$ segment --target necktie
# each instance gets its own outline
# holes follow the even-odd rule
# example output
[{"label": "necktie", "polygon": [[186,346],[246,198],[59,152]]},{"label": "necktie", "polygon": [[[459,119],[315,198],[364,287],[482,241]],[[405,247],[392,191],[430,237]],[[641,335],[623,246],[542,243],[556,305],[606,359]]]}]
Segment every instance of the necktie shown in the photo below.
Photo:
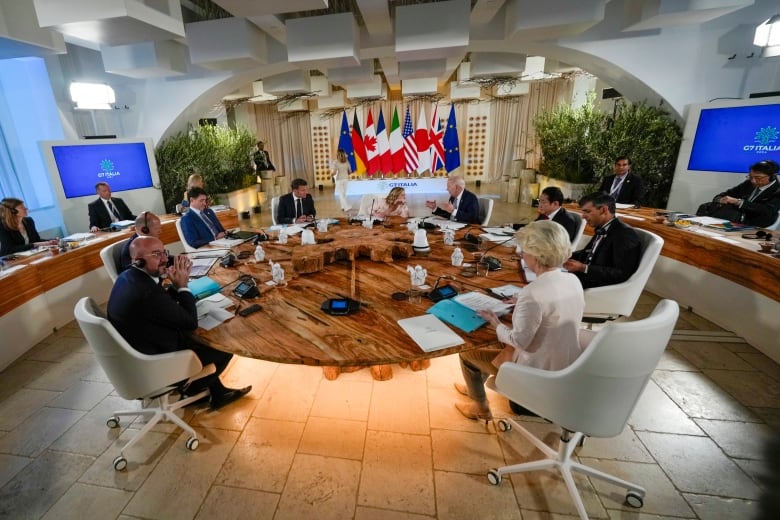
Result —
[{"label": "necktie", "polygon": [[600,242],[606,234],[608,232],[604,227],[600,227],[595,230],[594,238],[590,241],[585,250],[586,254],[586,261],[585,263],[589,265],[592,261],[596,250]]},{"label": "necktie", "polygon": [[549,216],[544,214],[540,214],[537,220],[549,220]]},{"label": "necktie", "polygon": [[207,226],[211,232],[215,239],[218,233],[217,229],[208,217],[208,216],[203,213],[200,213],[200,216]]},{"label": "necktie", "polygon": [[296,218],[297,218],[303,215],[302,206],[302,199],[298,198],[296,200]]},{"label": "necktie", "polygon": [[108,200],[107,203],[111,213],[116,220],[121,220],[120,215],[117,209],[116,208],[113,204],[111,200]]},{"label": "necktie", "polygon": [[751,202],[756,198],[758,197],[760,193],[760,189],[759,188],[755,188],[748,200],[750,202]]},{"label": "necktie", "polygon": [[619,177],[617,175],[615,179],[614,179],[612,187],[609,194],[611,197],[616,198],[619,193],[621,187],[625,176]]}]

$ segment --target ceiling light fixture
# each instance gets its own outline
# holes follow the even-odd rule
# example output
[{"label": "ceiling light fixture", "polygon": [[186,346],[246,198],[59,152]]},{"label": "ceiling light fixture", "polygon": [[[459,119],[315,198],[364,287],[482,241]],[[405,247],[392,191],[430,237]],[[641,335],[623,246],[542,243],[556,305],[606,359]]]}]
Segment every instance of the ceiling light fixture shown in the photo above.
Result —
[{"label": "ceiling light fixture", "polygon": [[756,28],[754,38],[754,45],[761,47],[777,46],[780,45],[780,14],[776,14],[765,21]]},{"label": "ceiling light fixture", "polygon": [[115,102],[115,94],[113,88],[106,84],[74,82],[70,86],[70,95],[73,102],[76,103],[76,109],[95,110],[110,110]]}]

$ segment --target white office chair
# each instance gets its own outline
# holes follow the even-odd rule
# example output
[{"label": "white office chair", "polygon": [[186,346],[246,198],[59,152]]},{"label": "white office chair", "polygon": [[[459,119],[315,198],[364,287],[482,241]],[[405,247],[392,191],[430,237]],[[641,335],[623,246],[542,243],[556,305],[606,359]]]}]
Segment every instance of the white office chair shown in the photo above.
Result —
[{"label": "white office chair", "polygon": [[769,230],[776,230],[780,229],[780,212],[779,210],[777,219],[771,225],[764,228],[764,229]]},{"label": "white office chair", "polygon": [[358,216],[362,216],[367,217],[372,213],[372,209],[376,208],[380,200],[384,200],[386,197],[386,195],[380,194],[364,194],[361,199],[358,212]]},{"label": "white office chair", "polygon": [[113,282],[117,280],[118,275],[122,270],[120,256],[121,250],[124,244],[130,240],[128,239],[124,239],[109,245],[101,249],[100,256],[105,268]]},{"label": "white office chair", "polygon": [[641,242],[641,258],[638,268],[632,276],[624,282],[606,286],[590,288],[584,291],[585,301],[585,322],[601,322],[623,316],[630,316],[643,290],[662,249],[664,242],[660,236],[642,229],[634,228]]},{"label": "white office chair", "polygon": [[277,213],[279,201],[279,196],[274,196],[271,200],[271,212],[273,226],[278,224],[277,219]]},{"label": "white office chair", "polygon": [[184,251],[189,253],[197,251],[197,248],[192,247],[186,240],[181,227],[181,218],[175,220],[175,224],[177,232],[183,247]]},{"label": "white office chair", "polygon": [[584,234],[587,223],[582,217],[579,213],[571,212],[566,213],[571,216],[577,225],[578,229],[574,237],[571,242],[573,250],[577,250],[580,242]]},{"label": "white office chair", "polygon": [[120,396],[128,400],[141,400],[141,409],[116,411],[106,422],[111,429],[119,427],[119,417],[144,415],[149,418],[147,422],[122,449],[113,462],[116,471],[126,469],[127,461],[123,454],[161,420],[171,421],[191,435],[185,443],[189,450],[196,450],[199,442],[195,431],[174,413],[177,410],[209,395],[208,389],[173,403],[169,403],[169,394],[180,391],[193,381],[214,374],[216,370],[213,364],[203,366],[193,351],[186,350],[156,355],[142,354],[131,347],[109,322],[102,311],[90,297],[84,297],[77,302],[74,312],[78,324],[106,374]]},{"label": "white office chair", "polygon": [[487,226],[491,217],[494,203],[494,200],[491,198],[487,198],[482,197],[478,198],[479,206],[479,211],[480,225]]},{"label": "white office chair", "polygon": [[498,420],[497,426],[501,432],[515,428],[548,457],[544,459],[493,469],[488,472],[488,480],[495,485],[500,484],[503,475],[552,468],[559,470],[581,518],[587,519],[587,514],[572,475],[573,470],[627,488],[626,501],[631,507],[642,507],[646,491],[642,487],[580,463],[571,456],[584,436],[613,437],[621,433],[665,349],[674,328],[679,312],[677,302],[663,299],[648,318],[632,322],[612,323],[598,331],[579,358],[567,368],[557,371],[547,371],[512,363],[502,363],[497,375],[488,380],[489,387],[563,428],[561,439],[557,452],[548,446],[511,418]]}]

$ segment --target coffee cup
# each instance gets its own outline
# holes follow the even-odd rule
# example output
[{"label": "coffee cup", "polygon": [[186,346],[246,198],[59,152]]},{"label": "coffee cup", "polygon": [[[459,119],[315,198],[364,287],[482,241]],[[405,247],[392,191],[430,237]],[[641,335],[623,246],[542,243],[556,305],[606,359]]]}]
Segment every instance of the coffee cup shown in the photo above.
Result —
[{"label": "coffee cup", "polygon": [[759,242],[758,246],[759,245],[761,252],[768,253],[772,251],[774,247],[774,243],[772,242]]}]

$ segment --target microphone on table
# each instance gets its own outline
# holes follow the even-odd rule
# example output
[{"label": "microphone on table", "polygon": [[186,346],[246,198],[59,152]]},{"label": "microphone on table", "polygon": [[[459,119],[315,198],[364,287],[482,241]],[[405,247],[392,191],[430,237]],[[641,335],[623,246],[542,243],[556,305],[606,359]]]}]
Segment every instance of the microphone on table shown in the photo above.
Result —
[{"label": "microphone on table", "polygon": [[418,224],[418,229],[432,230],[436,229],[436,225],[433,223],[429,222],[425,222],[426,219],[431,217],[430,216],[426,216],[421,218]]},{"label": "microphone on table", "polygon": [[484,251],[482,256],[479,261],[479,263],[486,266],[489,271],[501,270],[502,266],[500,259],[492,256],[487,256],[485,253],[516,238],[514,237],[510,237],[510,238],[495,244],[488,248]]}]

